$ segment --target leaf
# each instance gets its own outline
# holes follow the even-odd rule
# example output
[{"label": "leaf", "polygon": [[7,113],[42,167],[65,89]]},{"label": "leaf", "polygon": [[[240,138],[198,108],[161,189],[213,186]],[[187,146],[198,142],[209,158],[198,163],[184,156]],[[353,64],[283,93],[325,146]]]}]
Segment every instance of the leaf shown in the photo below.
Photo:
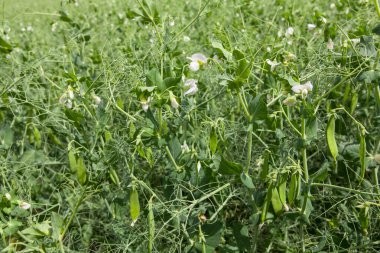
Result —
[{"label": "leaf", "polygon": [[81,185],[85,185],[87,181],[87,173],[83,158],[81,156],[77,161],[77,177],[78,181]]},{"label": "leaf", "polygon": [[153,68],[155,69],[150,70],[146,75],[146,82],[148,86],[150,86],[157,87],[161,92],[165,90],[166,88],[160,73],[157,69]]},{"label": "leaf", "polygon": [[10,53],[13,49],[13,47],[6,41],[1,37],[0,38],[0,51],[4,53]]},{"label": "leaf", "polygon": [[210,135],[210,139],[209,144],[210,150],[212,155],[215,154],[217,146],[217,136],[214,126],[212,129],[211,127]]},{"label": "leaf", "polygon": [[242,182],[246,187],[250,189],[254,189],[255,188],[253,183],[251,177],[243,172],[240,177]]},{"label": "leaf", "polygon": [[262,94],[257,96],[252,100],[250,101],[249,106],[249,112],[250,114],[253,118],[253,120],[262,120],[266,119],[268,114],[267,107]]},{"label": "leaf", "polygon": [[323,182],[328,176],[329,167],[329,163],[328,162],[324,162],[316,172],[311,175],[313,182]]},{"label": "leaf", "polygon": [[[202,230],[205,235],[206,242],[206,246],[207,245],[215,249],[219,244],[220,244],[223,230],[223,223],[219,221],[216,221],[216,222],[209,224],[207,223],[202,226]],[[215,251],[210,251],[213,252]]]},{"label": "leaf", "polygon": [[181,77],[168,77],[163,80],[165,81],[163,81],[166,88],[174,87],[181,81]]},{"label": "leaf", "polygon": [[169,143],[169,148],[172,155],[174,159],[177,159],[182,152],[181,144],[180,143],[177,137],[173,137],[175,138],[170,139],[168,145]]},{"label": "leaf", "polygon": [[359,80],[363,81],[368,84],[374,82],[376,83],[380,78],[380,72],[376,70],[369,70],[364,72],[360,75]]},{"label": "leaf", "polygon": [[3,230],[3,234],[4,236],[8,236],[12,235],[17,232],[22,225],[22,223],[14,219],[9,221],[8,221],[6,225],[8,226]]},{"label": "leaf", "polygon": [[223,174],[224,175],[238,175],[242,172],[243,168],[243,167],[241,164],[229,161],[222,157],[219,167],[219,173]]},{"label": "leaf", "polygon": [[211,41],[211,46],[216,49],[219,53],[223,55],[225,59],[228,59],[226,60],[231,61],[232,59],[232,53],[228,51],[223,47],[222,43],[221,43],[217,41]]},{"label": "leaf", "polygon": [[317,138],[318,128],[318,124],[317,119],[314,115],[306,120],[306,136],[308,140],[312,139]]},{"label": "leaf", "polygon": [[140,214],[140,206],[138,193],[136,189],[134,188],[131,193],[130,196],[130,214],[132,221],[132,227],[138,218]]},{"label": "leaf", "polygon": [[248,228],[248,227],[240,223],[236,223],[233,227],[233,234],[236,240],[236,242],[240,252],[250,252],[252,251],[252,247],[251,242],[250,244],[251,238],[249,237]]},{"label": "leaf", "polygon": [[380,23],[378,23],[372,30],[372,32],[378,35],[380,35]]},{"label": "leaf", "polygon": [[332,156],[336,162],[336,159],[338,155],[338,147],[335,138],[335,117],[333,116],[331,116],[328,122],[326,132],[327,143]]},{"label": "leaf", "polygon": [[53,212],[51,216],[52,232],[52,236],[55,240],[59,241],[60,239],[61,234],[63,227],[63,221],[62,217],[58,214],[59,213]]}]

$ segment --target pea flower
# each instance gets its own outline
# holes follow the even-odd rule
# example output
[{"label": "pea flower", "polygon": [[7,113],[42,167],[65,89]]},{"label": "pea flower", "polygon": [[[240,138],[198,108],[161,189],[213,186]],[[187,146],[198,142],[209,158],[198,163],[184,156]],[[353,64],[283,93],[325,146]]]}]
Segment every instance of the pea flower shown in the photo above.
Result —
[{"label": "pea flower", "polygon": [[100,97],[94,94],[93,96],[92,94],[92,97],[96,105],[99,105],[101,102],[102,101]]},{"label": "pea flower", "polygon": [[292,106],[296,104],[297,100],[295,96],[290,96],[286,98],[283,102],[283,104],[288,106]]},{"label": "pea flower", "polygon": [[314,24],[308,24],[307,26],[309,31],[310,31],[314,30],[317,26]]},{"label": "pea flower", "polygon": [[207,63],[207,57],[204,55],[200,53],[195,53],[197,54],[194,54],[190,57],[187,58],[192,61],[191,62],[189,65],[189,69],[194,72],[198,71],[202,65]]},{"label": "pea flower", "polygon": [[312,83],[309,81],[304,84],[299,84],[295,85],[292,87],[292,91],[298,94],[302,94],[303,97],[307,96],[308,92],[311,91],[312,91],[313,87]]},{"label": "pea flower", "polygon": [[293,35],[294,33],[294,28],[292,27],[288,27],[285,33],[285,37],[289,37]]},{"label": "pea flower", "polygon": [[5,193],[5,195],[6,199],[10,201],[11,199],[11,195],[9,193]]},{"label": "pea flower", "polygon": [[331,39],[330,37],[327,43],[327,49],[329,50],[333,50],[334,48],[334,43]]},{"label": "pea flower", "polygon": [[282,63],[279,63],[275,61],[271,61],[270,59],[266,59],[266,63],[271,66],[271,72],[273,72],[277,66],[281,64]]},{"label": "pea flower", "polygon": [[23,201],[20,201],[19,204],[20,208],[25,209],[23,210],[28,210],[31,206],[32,205],[28,203]]},{"label": "pea flower", "polygon": [[189,87],[185,93],[184,92],[185,97],[187,95],[193,95],[198,91],[197,82],[199,82],[195,79],[188,79],[184,82],[184,86],[187,87]]},{"label": "pea flower", "polygon": [[189,42],[191,40],[190,37],[186,36],[184,36],[183,39],[184,42]]},{"label": "pea flower", "polygon": [[149,97],[148,98],[147,100],[143,99],[142,99],[141,103],[142,109],[145,111],[143,112],[147,112],[149,108],[149,105],[152,99],[153,98]]},{"label": "pea flower", "polygon": [[180,106],[179,105],[173,93],[171,92],[173,91],[169,91],[169,97],[171,104],[171,106],[175,109],[176,109]]}]

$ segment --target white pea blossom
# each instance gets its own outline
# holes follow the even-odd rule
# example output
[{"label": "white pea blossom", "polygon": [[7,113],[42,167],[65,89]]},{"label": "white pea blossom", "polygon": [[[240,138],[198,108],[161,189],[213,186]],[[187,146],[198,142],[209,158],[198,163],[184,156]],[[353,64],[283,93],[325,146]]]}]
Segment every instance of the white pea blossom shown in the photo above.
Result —
[{"label": "white pea blossom", "polygon": [[152,99],[151,97],[147,97],[149,98],[146,100],[142,100],[141,103],[142,109],[145,111],[143,112],[147,112],[149,108],[149,105]]},{"label": "white pea blossom", "polygon": [[294,28],[292,27],[288,27],[285,33],[285,37],[289,37],[293,35],[294,33]]},{"label": "white pea blossom", "polygon": [[329,50],[333,50],[334,48],[334,43],[330,38],[327,43],[327,49]]},{"label": "white pea blossom", "polygon": [[96,95],[93,95],[92,97],[96,105],[99,105],[101,102],[102,101],[100,97]]},{"label": "white pea blossom", "polygon": [[207,57],[204,55],[200,53],[195,53],[197,54],[194,54],[190,57],[187,58],[192,61],[191,62],[189,65],[190,70],[195,72],[199,70],[199,69],[202,65],[207,63]]},{"label": "white pea blossom", "polygon": [[67,94],[69,99],[74,99],[74,92],[72,87],[70,85],[67,90]]},{"label": "white pea blossom", "polygon": [[181,144],[181,147],[182,153],[186,153],[190,152],[190,149],[187,144],[185,140],[182,146]]},{"label": "white pea blossom", "polygon": [[353,46],[356,46],[359,42],[360,44],[360,38],[354,38],[356,39],[351,39],[351,41],[353,44]]},{"label": "white pea blossom", "polygon": [[174,21],[170,21],[169,24],[169,26],[173,27],[175,24],[175,22]]},{"label": "white pea blossom", "polygon": [[11,195],[9,193],[5,193],[5,196],[7,200],[11,200]]},{"label": "white pea blossom", "polygon": [[189,88],[187,90],[184,94],[185,96],[188,95],[194,95],[198,90],[197,83],[198,81],[194,79],[188,79],[184,82],[184,86]]},{"label": "white pea blossom", "polygon": [[189,42],[191,40],[190,37],[186,36],[184,36],[183,39],[184,42]]},{"label": "white pea blossom", "polygon": [[308,92],[312,91],[313,87],[312,83],[309,81],[304,84],[299,84],[295,85],[292,87],[292,91],[295,93],[300,94],[304,97],[307,96]]},{"label": "white pea blossom", "polygon": [[176,109],[180,106],[179,105],[174,95],[170,90],[169,92],[169,97],[171,104],[171,106],[175,109]]},{"label": "white pea blossom", "polygon": [[307,26],[309,31],[310,31],[314,30],[317,26],[314,24],[308,24]]},{"label": "white pea blossom", "polygon": [[327,23],[327,19],[325,17],[321,17],[321,19],[320,19],[322,23],[326,24]]},{"label": "white pea blossom", "polygon": [[56,32],[58,25],[59,24],[54,22],[51,27],[51,30],[53,33]]},{"label": "white pea blossom", "polygon": [[33,31],[33,27],[29,24],[26,29],[28,32],[32,32]]},{"label": "white pea blossom", "polygon": [[30,208],[31,206],[32,205],[26,202],[22,201],[19,203],[20,208],[24,209],[25,210],[31,209]]},{"label": "white pea blossom", "polygon": [[286,98],[283,102],[284,105],[291,106],[295,105],[297,101],[295,96],[290,96]]},{"label": "white pea blossom", "polygon": [[271,66],[271,72],[273,72],[277,66],[281,64],[282,63],[279,63],[275,61],[271,61],[270,59],[266,59],[266,63]]},{"label": "white pea blossom", "polygon": [[202,167],[200,161],[198,161],[197,164],[197,170],[199,174]]}]

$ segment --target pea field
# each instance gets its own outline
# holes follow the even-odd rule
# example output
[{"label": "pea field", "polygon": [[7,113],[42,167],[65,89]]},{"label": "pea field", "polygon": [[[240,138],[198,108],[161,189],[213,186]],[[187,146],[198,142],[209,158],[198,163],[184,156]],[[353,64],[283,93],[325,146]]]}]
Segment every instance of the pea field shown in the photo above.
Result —
[{"label": "pea field", "polygon": [[169,253],[360,252],[380,252],[380,3],[376,0],[118,0],[0,0],[0,252],[82,253],[91,252]]}]

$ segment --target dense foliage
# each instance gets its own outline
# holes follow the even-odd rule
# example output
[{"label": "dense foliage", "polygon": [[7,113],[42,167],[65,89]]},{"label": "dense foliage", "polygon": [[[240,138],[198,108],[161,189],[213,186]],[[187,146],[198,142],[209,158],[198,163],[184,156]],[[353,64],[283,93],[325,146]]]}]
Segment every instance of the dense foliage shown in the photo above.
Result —
[{"label": "dense foliage", "polygon": [[380,65],[380,11],[376,1],[355,0],[315,1],[288,0],[180,1],[70,1],[62,0],[60,5],[51,1],[2,1],[2,22],[0,26],[0,231],[0,252],[380,252],[380,192],[378,180],[380,157]]}]

